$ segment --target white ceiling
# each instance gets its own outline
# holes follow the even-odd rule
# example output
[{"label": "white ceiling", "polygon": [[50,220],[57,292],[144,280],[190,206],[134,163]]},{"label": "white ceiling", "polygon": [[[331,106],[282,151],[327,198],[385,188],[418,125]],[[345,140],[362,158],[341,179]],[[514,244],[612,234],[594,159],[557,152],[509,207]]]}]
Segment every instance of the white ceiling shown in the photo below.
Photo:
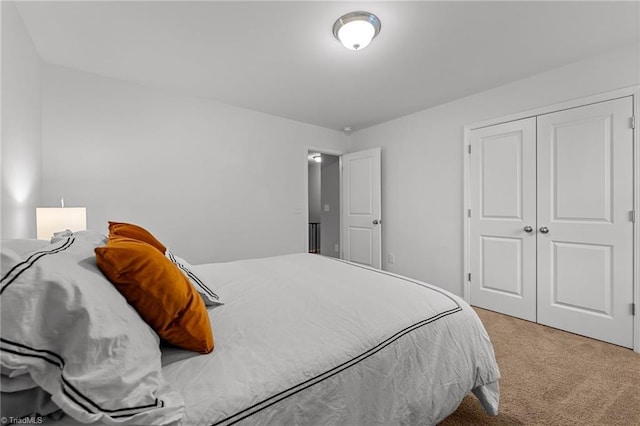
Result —
[{"label": "white ceiling", "polygon": [[[141,2],[18,2],[18,9],[43,61],[175,92],[209,98],[234,105],[334,129],[351,127],[356,130],[510,82],[627,44],[640,42],[640,3],[636,1],[618,2],[521,2],[415,2],[247,2],[163,1]],[[333,22],[344,13],[361,9],[375,13],[382,22],[382,31],[370,46],[361,51],[347,51],[332,35]]]}]

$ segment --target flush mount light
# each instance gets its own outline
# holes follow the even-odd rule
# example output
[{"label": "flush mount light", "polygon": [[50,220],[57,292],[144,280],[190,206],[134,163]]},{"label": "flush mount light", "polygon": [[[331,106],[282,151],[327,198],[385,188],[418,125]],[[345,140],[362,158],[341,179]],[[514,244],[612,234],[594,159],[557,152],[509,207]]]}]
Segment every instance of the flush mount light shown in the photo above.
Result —
[{"label": "flush mount light", "polygon": [[317,163],[321,163],[322,161],[322,154],[320,153],[310,153],[308,156],[309,161],[313,161]]},{"label": "flush mount light", "polygon": [[379,19],[371,13],[362,11],[356,11],[344,15],[335,22],[333,28],[333,34],[347,49],[354,50],[360,50],[366,47],[378,34],[381,28],[381,24]]}]

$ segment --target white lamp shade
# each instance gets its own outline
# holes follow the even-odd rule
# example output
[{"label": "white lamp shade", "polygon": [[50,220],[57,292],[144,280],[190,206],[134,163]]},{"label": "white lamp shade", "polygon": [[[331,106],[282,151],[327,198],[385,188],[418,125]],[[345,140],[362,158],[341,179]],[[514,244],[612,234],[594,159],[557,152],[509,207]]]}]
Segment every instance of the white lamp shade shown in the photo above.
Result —
[{"label": "white lamp shade", "polygon": [[356,20],[347,23],[338,30],[338,37],[341,42],[347,49],[354,50],[359,50],[364,48],[369,45],[375,34],[375,29],[369,21],[360,21]]},{"label": "white lamp shade", "polygon": [[36,208],[37,239],[50,240],[54,233],[66,230],[74,231],[79,231],[86,230],[86,207],[66,207],[62,208],[59,207],[55,208]]}]

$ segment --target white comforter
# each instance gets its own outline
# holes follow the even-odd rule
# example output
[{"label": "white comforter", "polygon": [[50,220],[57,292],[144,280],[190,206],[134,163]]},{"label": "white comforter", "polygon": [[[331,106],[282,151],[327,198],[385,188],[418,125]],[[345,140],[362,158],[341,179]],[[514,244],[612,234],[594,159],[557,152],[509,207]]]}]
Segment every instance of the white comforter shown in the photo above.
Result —
[{"label": "white comforter", "polygon": [[384,272],[317,255],[297,254],[268,258],[196,266],[196,272],[210,281],[224,298],[226,304],[209,311],[216,342],[215,351],[205,356],[170,348],[163,349],[163,376],[183,397],[186,404],[182,425],[223,425],[234,424],[313,425],[340,424],[356,425],[435,424],[454,411],[467,393],[473,390],[490,414],[497,414],[499,373],[490,341],[475,312],[459,298],[439,288]]}]

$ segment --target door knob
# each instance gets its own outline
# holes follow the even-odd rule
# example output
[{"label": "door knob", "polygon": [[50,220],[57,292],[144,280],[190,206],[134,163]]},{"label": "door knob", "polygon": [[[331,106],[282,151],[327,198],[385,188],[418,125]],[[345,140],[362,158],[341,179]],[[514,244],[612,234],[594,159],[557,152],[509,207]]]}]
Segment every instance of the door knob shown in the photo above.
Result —
[{"label": "door knob", "polygon": [[546,234],[550,231],[549,230],[547,227],[543,226],[544,227],[540,227],[540,229],[539,229],[541,233]]},{"label": "door knob", "polygon": [[381,223],[381,220],[374,219],[372,223],[375,225],[377,225]]},{"label": "door knob", "polygon": [[528,225],[524,227],[524,231],[528,233],[531,233],[533,230],[534,229],[530,226]]}]

